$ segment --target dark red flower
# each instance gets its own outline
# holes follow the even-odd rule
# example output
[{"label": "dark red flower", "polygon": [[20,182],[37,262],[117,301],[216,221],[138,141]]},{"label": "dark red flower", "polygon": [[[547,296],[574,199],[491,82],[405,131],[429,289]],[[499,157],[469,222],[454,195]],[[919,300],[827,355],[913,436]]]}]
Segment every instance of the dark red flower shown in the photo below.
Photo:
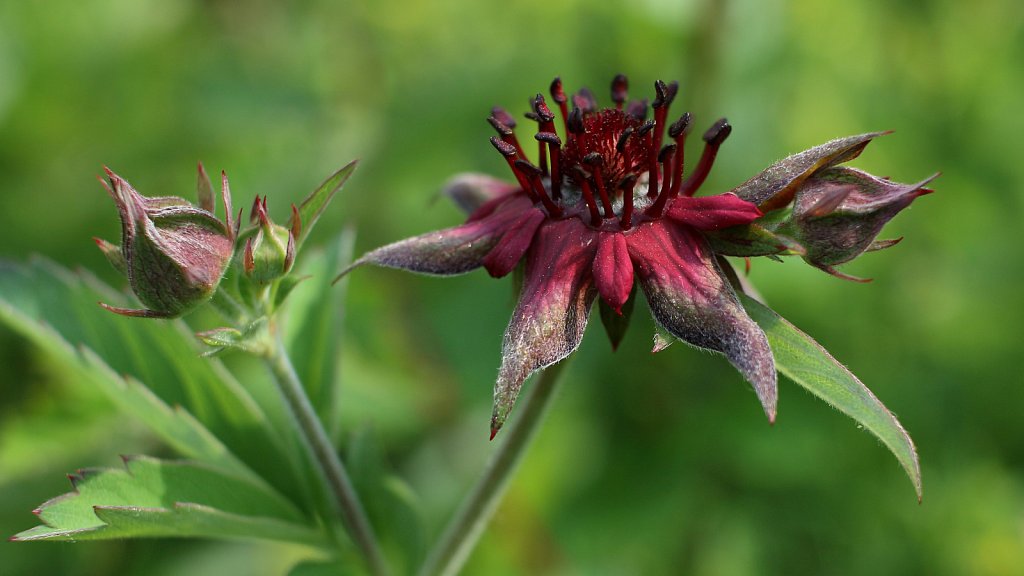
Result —
[{"label": "dark red flower", "polygon": [[788,207],[796,190],[817,171],[855,156],[873,135],[861,136],[854,146],[835,145],[816,155],[813,150],[780,162],[759,177],[726,194],[694,197],[709,173],[720,145],[729,135],[732,127],[722,118],[703,134],[704,150],[691,173],[684,172],[684,144],[692,123],[688,112],[669,125],[668,112],[678,86],[656,81],[651,120],[646,99],[627,101],[627,80],[621,74],[611,83],[614,107],[599,109],[591,92],[585,89],[569,97],[557,78],[549,91],[561,117],[559,126],[543,95],[534,96],[528,118],[537,123],[538,165],[531,162],[514,132],[515,120],[502,109],[495,108],[488,120],[498,133],[490,142],[505,159],[518,184],[512,185],[481,175],[458,176],[448,187],[448,194],[471,215],[465,224],[396,242],[367,253],[352,265],[372,264],[434,275],[455,275],[483,267],[494,277],[503,277],[524,261],[524,278],[520,297],[504,337],[501,367],[495,388],[492,436],[503,425],[525,379],[534,372],[562,360],[579,346],[594,299],[599,299],[613,347],[622,335],[624,323],[617,320],[631,309],[634,280],[640,285],[655,320],[670,334],[694,346],[723,353],[753,386],[770,421],[775,419],[777,393],[774,360],[765,335],[742,309],[719,254],[760,255],[809,254],[796,239],[757,224],[768,201]]}]

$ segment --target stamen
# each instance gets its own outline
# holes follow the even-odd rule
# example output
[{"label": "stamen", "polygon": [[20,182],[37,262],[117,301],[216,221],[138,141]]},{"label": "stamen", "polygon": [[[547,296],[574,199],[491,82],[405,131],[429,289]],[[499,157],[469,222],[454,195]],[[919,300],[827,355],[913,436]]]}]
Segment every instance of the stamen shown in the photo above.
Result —
[{"label": "stamen", "polygon": [[512,126],[502,122],[498,115],[492,114],[487,120],[499,135],[502,140],[514,146],[520,156],[525,158],[525,155],[519,142],[515,134]]},{"label": "stamen", "polygon": [[[554,116],[548,107],[542,94],[537,94],[531,103],[534,119],[538,122],[539,128],[539,132],[546,132],[555,133]],[[545,148],[545,141],[538,139],[539,157],[539,163],[541,171],[545,175],[549,175],[547,154]]]},{"label": "stamen", "polygon": [[514,117],[501,107],[496,106],[492,108],[492,116],[500,122],[511,129],[516,128],[517,124]]},{"label": "stamen", "polygon": [[621,134],[616,144],[616,149],[619,154],[624,154],[626,146],[630,136],[633,134],[634,130],[632,127],[626,127]]},{"label": "stamen", "polygon": [[540,169],[527,161],[519,159],[514,161],[515,166],[527,176],[535,193],[548,212],[553,217],[557,217],[561,216],[561,210],[548,196],[544,187],[541,177],[543,173]]},{"label": "stamen", "polygon": [[620,110],[623,108],[623,104],[628,96],[628,80],[626,76],[622,74],[617,74],[613,80],[611,86],[611,95],[612,101],[616,103],[616,108]]},{"label": "stamen", "polygon": [[517,168],[516,163],[517,150],[516,147],[496,137],[491,137],[490,141],[495,148],[503,155],[520,186],[528,196],[532,202],[537,203],[538,199],[533,191],[529,179]]},{"label": "stamen", "polygon": [[556,77],[553,81],[550,87],[550,91],[552,98],[559,106],[563,122],[563,126],[568,134],[568,118],[567,97],[562,84],[560,77]]},{"label": "stamen", "polygon": [[662,191],[670,193],[670,189],[672,182],[673,162],[676,158],[677,146],[673,143],[663,146],[658,156],[658,162],[662,165],[661,169],[663,176],[663,182]]},{"label": "stamen", "polygon": [[[545,144],[542,142],[538,142],[538,163],[542,173],[546,175],[548,171]],[[524,116],[529,119],[538,123],[538,131],[543,131],[541,116],[534,111],[525,112]],[[534,106],[534,101],[531,101],[531,106]]]},{"label": "stamen", "polygon": [[632,100],[626,107],[626,114],[635,118],[641,121],[645,120],[647,115],[648,103],[647,99],[643,99],[639,100]]},{"label": "stamen", "polygon": [[561,194],[560,190],[561,180],[560,162],[561,142],[560,138],[553,132],[540,132],[534,136],[539,141],[546,143],[550,154],[551,174],[551,185],[552,197],[557,200],[561,198]]},{"label": "stamen", "polygon": [[668,199],[672,196],[671,187],[672,162],[678,149],[675,144],[669,144],[662,148],[658,156],[658,160],[662,165],[662,171],[665,175],[665,180],[660,193],[655,201],[648,210],[647,214],[654,218],[660,217]]},{"label": "stamen", "polygon": [[681,185],[684,168],[684,160],[685,156],[684,147],[685,140],[692,127],[692,115],[687,111],[682,117],[670,126],[669,131],[669,136],[675,140],[676,146],[676,155],[674,165],[674,172],[672,180],[671,197],[677,196]]},{"label": "stamen", "polygon": [[731,126],[726,119],[722,118],[715,123],[703,136],[706,145],[696,168],[681,186],[680,195],[687,196],[692,196],[703,183],[708,175],[714,162],[718,149],[731,132]]},{"label": "stamen", "polygon": [[603,157],[598,152],[592,152],[583,157],[583,163],[593,167],[593,180],[595,181],[600,199],[604,209],[604,218],[611,218],[614,214],[602,175],[601,168],[604,161]]},{"label": "stamen", "polygon": [[596,227],[600,225],[601,221],[601,217],[589,182],[590,175],[578,165],[574,167],[574,176],[580,186],[582,195],[590,213],[591,219],[591,224]]},{"label": "stamen", "polygon": [[593,94],[589,89],[584,87],[580,89],[577,93],[573,95],[573,102],[575,106],[581,109],[585,113],[592,113],[598,110],[597,102]]},{"label": "stamen", "polygon": [[637,174],[627,174],[620,182],[618,188],[622,191],[623,197],[623,206],[622,215],[620,219],[621,229],[626,230],[630,229],[633,210],[634,198],[633,190],[638,178]]},{"label": "stamen", "polygon": [[567,129],[570,134],[582,134],[585,132],[585,128],[583,120],[583,112],[578,106],[574,106],[567,120]]},{"label": "stamen", "polygon": [[655,82],[656,97],[652,105],[655,111],[655,129],[650,153],[649,197],[655,197],[658,192],[658,185],[659,177],[657,163],[657,156],[661,148],[664,131],[664,127],[669,107],[678,90],[678,84],[674,82],[670,85],[666,85],[663,81],[659,80]]},{"label": "stamen", "polygon": [[[648,131],[649,132],[654,129],[654,120],[648,120],[639,126],[633,133],[638,138],[646,136]],[[640,158],[636,166],[631,166],[630,170],[643,170],[643,161],[646,159]],[[652,194],[648,189],[647,194],[648,198],[653,198],[655,193]],[[647,168],[650,169],[649,157],[648,159]]]}]

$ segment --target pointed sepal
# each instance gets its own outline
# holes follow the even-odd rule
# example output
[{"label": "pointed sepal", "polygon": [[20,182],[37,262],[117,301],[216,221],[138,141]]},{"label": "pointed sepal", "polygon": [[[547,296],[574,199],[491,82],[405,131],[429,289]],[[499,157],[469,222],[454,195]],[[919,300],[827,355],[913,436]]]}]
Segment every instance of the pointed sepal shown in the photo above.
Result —
[{"label": "pointed sepal", "polygon": [[526,255],[525,277],[522,292],[503,340],[502,359],[494,394],[494,406],[491,423],[492,437],[504,424],[526,379],[534,372],[561,361],[578,348],[587,324],[590,308],[596,296],[591,269],[596,247],[592,231],[578,219],[570,218],[540,227],[535,241]]},{"label": "pointed sepal", "polygon": [[428,233],[396,242],[368,252],[344,270],[335,278],[335,282],[355,268],[368,264],[425,274],[445,276],[462,274],[481,267],[485,258],[522,215],[534,208],[525,194],[518,194],[502,200],[493,206],[484,206],[490,210],[486,215],[478,218],[471,217],[464,225]]},{"label": "pointed sepal", "polygon": [[767,212],[786,206],[791,202],[796,191],[804,181],[818,171],[856,158],[874,138],[887,134],[889,132],[874,132],[836,139],[805,151],[790,156],[774,164],[743,184],[732,190],[738,197],[759,206],[762,211]]},{"label": "pointed sepal", "polygon": [[654,318],[671,335],[694,346],[723,353],[753,386],[770,422],[774,422],[777,402],[777,379],[771,352],[763,331],[746,315],[732,288],[715,261],[711,249],[698,233],[684,227],[649,225],[639,226],[629,242],[630,255],[635,265],[640,285],[644,292]]}]

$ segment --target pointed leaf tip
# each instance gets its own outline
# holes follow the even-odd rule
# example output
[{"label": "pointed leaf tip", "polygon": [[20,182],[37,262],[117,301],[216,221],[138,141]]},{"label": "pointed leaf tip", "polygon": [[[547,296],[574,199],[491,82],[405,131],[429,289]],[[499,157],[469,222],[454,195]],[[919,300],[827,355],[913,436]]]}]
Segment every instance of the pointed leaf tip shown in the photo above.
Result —
[{"label": "pointed leaf tip", "polygon": [[299,219],[304,229],[295,237],[299,247],[312,230],[321,215],[335,195],[345,184],[357,166],[359,160],[353,160],[330,176],[301,202],[298,208]]},{"label": "pointed leaf tip", "polygon": [[865,385],[815,341],[769,308],[746,295],[740,294],[740,298],[749,315],[761,326],[767,336],[775,357],[776,366],[781,373],[830,405],[849,416],[881,440],[897,459],[912,482],[919,502],[922,497],[921,472],[916,449],[909,435],[896,418]]}]

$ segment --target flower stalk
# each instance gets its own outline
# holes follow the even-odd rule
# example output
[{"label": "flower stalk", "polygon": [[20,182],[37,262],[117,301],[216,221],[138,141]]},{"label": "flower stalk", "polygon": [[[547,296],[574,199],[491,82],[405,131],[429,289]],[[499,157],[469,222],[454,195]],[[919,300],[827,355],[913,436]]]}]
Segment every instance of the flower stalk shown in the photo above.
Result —
[{"label": "flower stalk", "polygon": [[507,429],[503,443],[456,513],[419,572],[419,576],[452,576],[459,573],[497,508],[519,463],[541,423],[560,380],[559,376],[566,362],[560,362],[549,367],[538,375],[526,400],[520,410],[519,417]]},{"label": "flower stalk", "polygon": [[324,484],[333,506],[342,519],[352,539],[363,555],[373,576],[386,576],[389,572],[378,543],[365,511],[345,468],[316,413],[287,354],[281,337],[278,333],[274,338],[275,342],[264,358],[278,385],[279,389],[287,404],[295,426],[304,445],[318,469],[317,473]]}]

